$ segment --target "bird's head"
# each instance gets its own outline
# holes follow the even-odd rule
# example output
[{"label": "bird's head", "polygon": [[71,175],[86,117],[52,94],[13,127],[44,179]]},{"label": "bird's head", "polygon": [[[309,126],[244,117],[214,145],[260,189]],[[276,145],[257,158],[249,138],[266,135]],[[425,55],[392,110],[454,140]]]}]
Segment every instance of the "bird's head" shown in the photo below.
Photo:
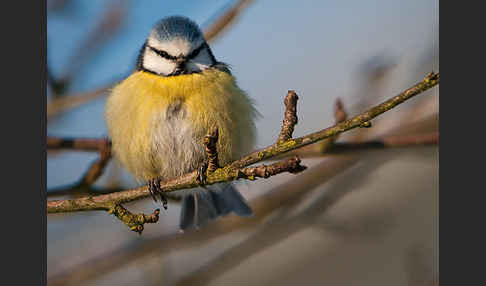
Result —
[{"label": "bird's head", "polygon": [[137,70],[142,70],[162,76],[174,76],[184,74],[188,74],[201,71],[211,67],[217,63],[200,29],[196,23],[186,17],[178,16],[171,16],[160,20],[154,26],[140,52],[137,62]]}]

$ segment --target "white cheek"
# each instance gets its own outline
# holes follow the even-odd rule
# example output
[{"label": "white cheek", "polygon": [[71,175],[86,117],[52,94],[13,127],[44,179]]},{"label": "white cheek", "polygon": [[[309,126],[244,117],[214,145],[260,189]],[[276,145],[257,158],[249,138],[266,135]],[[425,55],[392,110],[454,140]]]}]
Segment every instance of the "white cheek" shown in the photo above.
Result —
[{"label": "white cheek", "polygon": [[144,57],[143,64],[144,68],[145,68],[156,73],[164,75],[168,75],[174,71],[176,67],[175,63],[169,60],[163,58],[159,56],[154,52],[150,50],[146,50]]}]

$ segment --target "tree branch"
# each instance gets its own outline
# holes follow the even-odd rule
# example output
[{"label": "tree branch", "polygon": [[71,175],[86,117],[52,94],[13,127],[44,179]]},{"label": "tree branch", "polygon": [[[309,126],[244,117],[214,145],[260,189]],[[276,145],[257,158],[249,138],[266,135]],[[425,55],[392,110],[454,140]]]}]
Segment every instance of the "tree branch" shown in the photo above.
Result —
[{"label": "tree branch", "polygon": [[[360,126],[365,123],[411,98],[439,84],[440,80],[439,74],[431,73],[422,81],[416,84],[410,88],[361,114],[330,127],[314,133],[305,136],[276,143],[263,149],[252,153],[227,165],[217,169],[213,172],[208,174],[205,183],[207,185],[235,180],[242,178],[253,179],[248,175],[253,168],[245,168],[248,166],[256,163],[333,136]],[[110,194],[80,198],[71,200],[60,200],[48,201],[47,206],[48,213],[96,210],[105,210],[115,204],[120,204],[144,198],[150,196],[147,185],[138,188]],[[183,176],[160,183],[161,189],[166,192],[170,192],[178,190],[192,188],[204,185],[198,179],[198,172],[194,171]],[[280,171],[291,171],[293,170],[283,168],[277,169]],[[284,161],[279,164],[289,164],[289,162]]]}]

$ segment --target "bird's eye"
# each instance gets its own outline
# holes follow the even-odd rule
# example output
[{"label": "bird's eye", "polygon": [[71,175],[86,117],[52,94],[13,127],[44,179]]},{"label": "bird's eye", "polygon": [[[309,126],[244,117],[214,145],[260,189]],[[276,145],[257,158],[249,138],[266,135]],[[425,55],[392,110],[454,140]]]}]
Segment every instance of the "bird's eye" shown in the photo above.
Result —
[{"label": "bird's eye", "polygon": [[189,59],[195,58],[203,48],[204,46],[204,44],[201,45],[190,53],[188,56]]}]

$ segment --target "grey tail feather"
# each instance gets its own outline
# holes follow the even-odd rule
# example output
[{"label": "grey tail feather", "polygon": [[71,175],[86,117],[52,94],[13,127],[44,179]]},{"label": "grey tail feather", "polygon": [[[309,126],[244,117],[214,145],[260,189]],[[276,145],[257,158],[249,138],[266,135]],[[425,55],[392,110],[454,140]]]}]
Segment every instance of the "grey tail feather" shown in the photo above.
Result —
[{"label": "grey tail feather", "polygon": [[184,196],[182,203],[180,226],[181,229],[186,229],[192,227],[200,227],[206,224],[210,221],[220,216],[224,216],[233,212],[240,216],[252,216],[252,210],[247,204],[245,200],[232,184],[211,185],[205,189],[197,190],[190,194]]}]

